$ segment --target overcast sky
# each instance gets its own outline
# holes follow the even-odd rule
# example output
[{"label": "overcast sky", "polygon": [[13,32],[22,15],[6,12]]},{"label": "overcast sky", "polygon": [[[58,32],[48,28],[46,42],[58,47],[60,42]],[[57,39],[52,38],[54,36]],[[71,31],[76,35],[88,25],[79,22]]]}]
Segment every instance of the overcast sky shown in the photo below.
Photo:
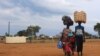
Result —
[{"label": "overcast sky", "polygon": [[[85,31],[90,33],[93,34],[97,34],[93,29],[94,25],[98,22],[100,22],[100,9],[99,4],[100,6],[100,1],[98,0],[0,0],[0,35],[4,35],[5,33],[6,31],[7,33],[8,27],[8,23],[10,20],[11,24],[11,34],[15,34],[20,30],[26,29],[29,25],[38,25],[42,28],[41,29],[39,34],[45,34],[51,36],[51,35],[55,35],[62,31],[62,30],[65,26],[63,25],[62,20],[61,21],[63,15],[67,15],[71,17],[74,21],[73,15],[74,11],[78,10],[82,10],[86,12],[87,16],[87,23],[81,25],[85,26]],[[74,29],[77,24],[75,22],[73,26],[71,26],[71,28],[74,32]]]}]

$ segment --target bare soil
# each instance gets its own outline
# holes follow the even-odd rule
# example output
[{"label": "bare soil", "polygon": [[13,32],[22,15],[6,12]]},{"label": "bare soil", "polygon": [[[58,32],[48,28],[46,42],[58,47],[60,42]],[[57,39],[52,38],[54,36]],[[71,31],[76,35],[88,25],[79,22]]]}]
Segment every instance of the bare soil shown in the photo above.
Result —
[{"label": "bare soil", "polygon": [[[58,49],[57,47],[57,43],[33,43],[19,44],[10,44],[0,43],[0,56],[64,56],[63,50],[62,49]],[[100,56],[100,40],[87,40],[84,44],[84,49],[83,56]],[[76,51],[74,56],[78,56],[77,55]]]}]

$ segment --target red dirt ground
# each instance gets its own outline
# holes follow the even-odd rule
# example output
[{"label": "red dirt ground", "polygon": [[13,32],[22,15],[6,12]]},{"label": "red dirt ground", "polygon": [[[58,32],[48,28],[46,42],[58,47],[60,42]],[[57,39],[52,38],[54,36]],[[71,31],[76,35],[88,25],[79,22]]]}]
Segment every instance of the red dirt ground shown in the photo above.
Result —
[{"label": "red dirt ground", "polygon": [[[64,56],[62,49],[58,49],[56,45],[58,44],[56,43],[33,43],[19,44],[8,44],[0,43],[0,56]],[[100,56],[100,41],[96,40],[88,40],[88,41],[84,43],[84,50],[83,55],[86,56]],[[77,55],[76,51],[74,56],[78,56]]]}]

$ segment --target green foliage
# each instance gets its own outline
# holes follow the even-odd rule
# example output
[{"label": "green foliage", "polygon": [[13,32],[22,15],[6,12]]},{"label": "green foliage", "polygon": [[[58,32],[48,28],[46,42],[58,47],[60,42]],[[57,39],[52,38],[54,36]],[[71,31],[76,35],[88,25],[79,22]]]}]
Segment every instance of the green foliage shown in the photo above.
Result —
[{"label": "green foliage", "polygon": [[41,28],[38,26],[28,26],[26,30],[22,30],[18,32],[17,33],[18,36],[30,36],[35,35],[36,37],[36,33],[38,33]]},{"label": "green foliage", "polygon": [[38,26],[29,26],[27,29],[28,34],[31,35],[29,34],[34,35],[36,36],[36,32],[37,34],[41,28]]},{"label": "green foliage", "polygon": [[6,31],[5,36],[9,36],[9,35]]},{"label": "green foliage", "polygon": [[97,23],[94,27],[95,32],[96,31],[100,31],[100,23]]},{"label": "green foliage", "polygon": [[100,37],[100,23],[98,23],[94,26],[94,30],[98,32],[98,33]]},{"label": "green foliage", "polygon": [[21,36],[27,36],[27,31],[26,30],[22,30],[16,33],[18,34],[16,35]]}]

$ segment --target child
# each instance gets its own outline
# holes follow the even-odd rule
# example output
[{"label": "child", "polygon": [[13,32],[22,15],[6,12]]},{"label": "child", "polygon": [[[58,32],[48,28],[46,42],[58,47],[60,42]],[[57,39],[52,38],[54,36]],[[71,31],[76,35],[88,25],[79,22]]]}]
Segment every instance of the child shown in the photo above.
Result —
[{"label": "child", "polygon": [[77,46],[77,50],[78,56],[79,56],[79,53],[81,53],[81,56],[82,56],[83,48],[83,42],[85,41],[84,32],[84,28],[81,24],[81,22],[78,22],[78,26],[75,27],[76,40]]}]

